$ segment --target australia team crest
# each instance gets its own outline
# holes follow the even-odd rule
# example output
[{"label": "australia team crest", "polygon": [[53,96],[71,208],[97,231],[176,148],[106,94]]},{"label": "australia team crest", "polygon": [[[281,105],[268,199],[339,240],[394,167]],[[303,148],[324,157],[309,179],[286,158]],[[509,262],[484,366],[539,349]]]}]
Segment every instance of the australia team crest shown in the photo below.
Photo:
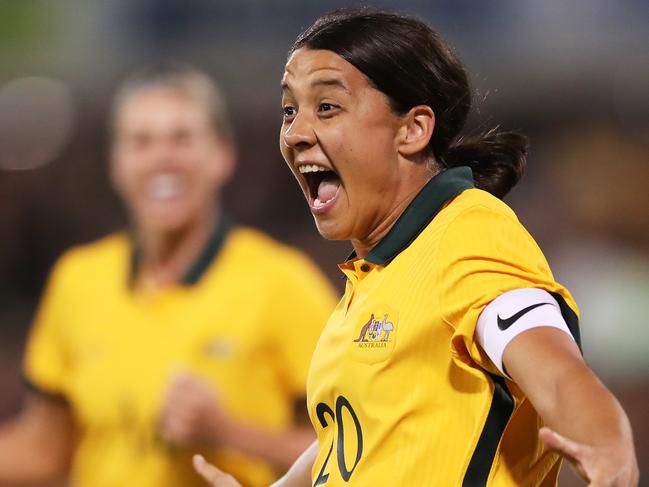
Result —
[{"label": "australia team crest", "polygon": [[398,316],[396,312],[386,307],[382,307],[364,314],[357,324],[354,337],[352,343],[354,350],[354,354],[363,361],[374,362],[382,361],[389,356],[394,348],[398,332]]}]

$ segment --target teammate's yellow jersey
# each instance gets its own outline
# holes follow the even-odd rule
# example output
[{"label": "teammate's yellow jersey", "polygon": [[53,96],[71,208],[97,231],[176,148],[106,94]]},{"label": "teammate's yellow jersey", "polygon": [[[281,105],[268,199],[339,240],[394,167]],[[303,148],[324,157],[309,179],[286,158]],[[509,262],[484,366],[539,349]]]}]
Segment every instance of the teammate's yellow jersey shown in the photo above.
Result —
[{"label": "teammate's yellow jersey", "polygon": [[508,206],[488,193],[473,188],[471,170],[467,167],[450,169],[433,178],[416,197],[384,239],[363,259],[352,258],[340,267],[348,279],[345,295],[335,310],[317,344],[310,370],[307,387],[310,416],[318,435],[320,449],[312,472],[314,485],[337,486],[499,486],[555,486],[559,464],[558,456],[544,451],[538,439],[539,417],[514,383],[502,377],[475,340],[476,322],[483,308],[502,293],[519,288],[540,288],[554,294],[573,335],[578,339],[576,305],[568,292],[555,282],[543,254]]},{"label": "teammate's yellow jersey", "polygon": [[[28,344],[25,367],[27,380],[39,390],[62,398],[70,404],[81,431],[70,475],[74,487],[184,487],[205,485],[191,467],[191,451],[174,448],[160,439],[157,427],[164,395],[174,372],[184,369],[213,383],[225,408],[236,418],[276,432],[290,426],[296,401],[305,396],[306,373],[315,343],[335,303],[335,293],[326,279],[305,256],[251,229],[236,227],[228,231],[222,224],[198,261],[188,273],[183,284],[156,294],[143,294],[130,288],[132,247],[126,234],[115,235],[66,253],[54,268]],[[267,486],[275,476],[268,465],[233,451],[221,450],[210,456],[213,462],[240,478],[245,486]]]}]

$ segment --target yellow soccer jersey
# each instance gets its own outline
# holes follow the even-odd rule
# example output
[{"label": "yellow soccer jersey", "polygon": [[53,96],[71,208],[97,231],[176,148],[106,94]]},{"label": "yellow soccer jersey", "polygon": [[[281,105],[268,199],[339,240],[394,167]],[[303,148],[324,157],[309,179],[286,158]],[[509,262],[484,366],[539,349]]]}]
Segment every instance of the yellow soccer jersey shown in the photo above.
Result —
[{"label": "yellow soccer jersey", "polygon": [[538,439],[539,417],[514,383],[503,378],[474,340],[477,319],[487,304],[506,291],[522,288],[542,288],[555,296],[573,335],[579,341],[575,303],[568,292],[554,280],[543,254],[508,206],[486,192],[473,188],[471,170],[465,167],[446,170],[426,184],[384,239],[363,259],[352,259],[340,266],[348,279],[345,295],[328,322],[315,350],[307,382],[309,413],[318,435],[320,450],[313,468],[313,485],[336,486],[478,486],[555,486],[559,465],[559,457],[544,451]]},{"label": "yellow soccer jersey", "polygon": [[[204,486],[204,482],[191,470],[191,451],[173,448],[158,437],[156,425],[171,375],[181,367],[213,383],[225,407],[234,416],[251,424],[278,431],[291,425],[295,401],[305,396],[306,373],[315,343],[336,301],[332,287],[309,260],[296,251],[275,242],[257,231],[236,227],[228,231],[222,224],[199,260],[189,271],[183,284],[152,295],[134,291],[129,285],[132,249],[129,239],[121,233],[70,251],[59,260],[51,277],[29,341],[26,357],[26,379],[40,391],[60,396],[70,404],[81,430],[71,472],[72,485],[82,487],[153,487]],[[245,486],[267,486],[275,476],[267,464],[234,451],[220,450],[207,457],[225,470],[240,478]]]}]

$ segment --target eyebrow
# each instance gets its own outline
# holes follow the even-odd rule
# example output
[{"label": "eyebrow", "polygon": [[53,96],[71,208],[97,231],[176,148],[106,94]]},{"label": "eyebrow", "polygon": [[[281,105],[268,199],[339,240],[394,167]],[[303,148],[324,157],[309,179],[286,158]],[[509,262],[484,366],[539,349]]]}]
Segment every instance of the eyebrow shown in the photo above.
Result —
[{"label": "eyebrow", "polygon": [[[312,87],[325,86],[329,86],[341,89],[347,93],[351,93],[347,86],[340,80],[335,78],[327,78],[325,79],[318,79],[312,82],[310,86]],[[291,91],[289,85],[285,82],[284,81],[281,85],[282,92]]]},{"label": "eyebrow", "polygon": [[330,86],[339,88],[343,90],[348,93],[350,92],[346,85],[339,79],[332,78],[330,79],[320,79],[313,82],[311,84],[312,87],[321,86]]}]

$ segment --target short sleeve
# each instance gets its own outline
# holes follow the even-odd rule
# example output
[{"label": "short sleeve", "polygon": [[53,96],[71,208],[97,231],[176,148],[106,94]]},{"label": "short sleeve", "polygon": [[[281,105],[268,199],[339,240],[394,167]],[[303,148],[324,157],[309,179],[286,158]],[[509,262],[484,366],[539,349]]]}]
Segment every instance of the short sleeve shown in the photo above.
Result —
[{"label": "short sleeve", "polygon": [[444,320],[453,330],[451,348],[457,357],[470,365],[476,365],[498,375],[498,370],[478,344],[476,338],[476,329],[478,318],[486,306],[503,293],[520,288],[540,288],[561,297],[576,310],[576,306],[567,290],[555,282],[546,260],[537,244],[508,208],[502,210],[481,205],[477,205],[466,209],[453,219],[441,240],[438,255],[441,262],[439,280],[440,309]]},{"label": "short sleeve", "polygon": [[66,397],[66,382],[69,376],[71,362],[65,340],[65,311],[67,307],[66,302],[69,297],[68,283],[70,276],[65,255],[56,264],[50,275],[33,324],[28,340],[24,360],[24,375],[30,386],[45,394]]},{"label": "short sleeve", "polygon": [[306,380],[311,359],[318,339],[336,303],[336,293],[332,285],[314,263],[299,253],[295,253],[292,257],[283,263],[281,273],[281,282],[277,282],[273,294],[274,323],[272,340],[276,345],[277,361],[280,365],[282,377],[290,393],[296,398],[304,397],[306,393]]}]

